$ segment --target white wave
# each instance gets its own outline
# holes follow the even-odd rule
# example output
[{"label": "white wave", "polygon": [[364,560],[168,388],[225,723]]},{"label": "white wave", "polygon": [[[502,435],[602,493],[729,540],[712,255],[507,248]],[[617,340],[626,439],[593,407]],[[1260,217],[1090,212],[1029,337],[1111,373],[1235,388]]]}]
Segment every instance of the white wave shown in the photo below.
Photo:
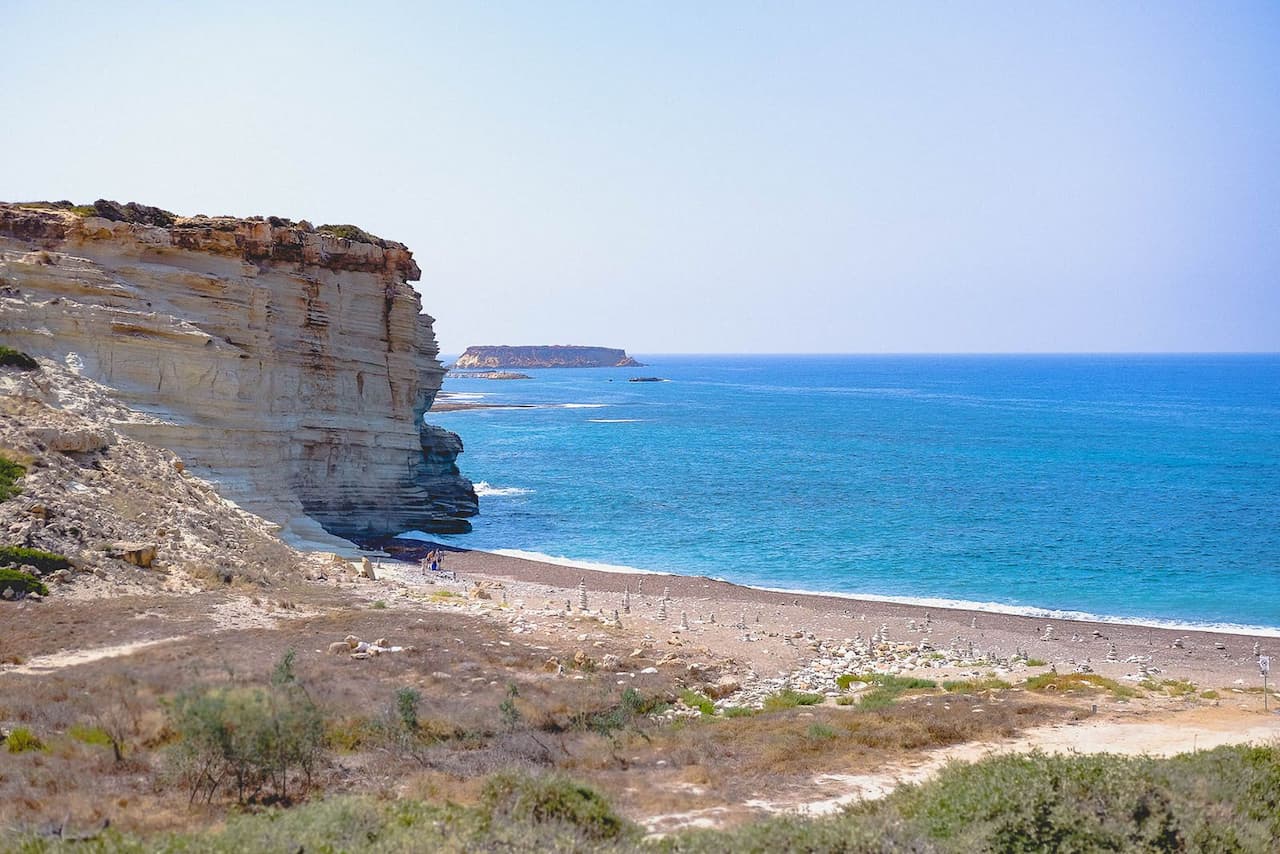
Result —
[{"label": "white wave", "polygon": [[597,562],[576,560],[561,556],[555,556],[536,552],[517,549],[488,549],[489,553],[533,561],[589,570],[622,574],[634,574],[655,575],[666,574],[634,567]]},{"label": "white wave", "polygon": [[[806,590],[755,586],[755,589],[779,593],[901,604],[1042,618],[1097,623],[1109,623],[1154,628],[1274,637],[1280,637],[1280,627],[1259,626],[1243,624],[1106,615],[1080,611],[933,597],[894,596],[877,594]],[[754,586],[729,581],[740,586]]]},{"label": "white wave", "polygon": [[637,423],[642,421],[642,419],[623,418],[621,419],[587,419],[588,423],[600,423],[604,424],[621,423]]},{"label": "white wave", "polygon": [[517,487],[500,487],[494,486],[486,481],[480,481],[473,484],[476,494],[481,497],[492,496],[514,496],[530,494],[534,490]]},{"label": "white wave", "polygon": [[481,400],[489,395],[485,393],[473,392],[439,392],[436,399],[461,400]]},{"label": "white wave", "polygon": [[437,542],[437,536],[416,530],[408,530],[395,535],[395,539],[416,540],[426,542]]},{"label": "white wave", "polygon": [[584,409],[605,408],[610,404],[598,403],[562,403],[564,404],[559,404],[560,408],[573,409]]}]

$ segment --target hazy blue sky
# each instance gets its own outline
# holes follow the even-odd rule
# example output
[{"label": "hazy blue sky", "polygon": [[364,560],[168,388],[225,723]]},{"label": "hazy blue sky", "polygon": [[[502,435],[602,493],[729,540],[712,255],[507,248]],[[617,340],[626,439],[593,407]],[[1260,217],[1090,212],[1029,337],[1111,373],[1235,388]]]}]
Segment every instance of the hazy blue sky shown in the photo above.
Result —
[{"label": "hazy blue sky", "polygon": [[446,353],[479,343],[578,343],[622,346],[636,352],[1280,350],[1280,4],[1272,2],[1136,3],[448,3],[76,3],[0,0],[0,199],[140,200],[181,213],[273,214],[322,222],[351,222],[411,246],[425,272],[420,287]]}]

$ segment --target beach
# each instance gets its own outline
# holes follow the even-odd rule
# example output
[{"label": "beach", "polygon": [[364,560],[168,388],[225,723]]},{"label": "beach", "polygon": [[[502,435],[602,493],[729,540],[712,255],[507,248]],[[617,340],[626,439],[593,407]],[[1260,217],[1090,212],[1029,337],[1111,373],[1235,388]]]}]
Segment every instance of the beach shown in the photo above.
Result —
[{"label": "beach", "polygon": [[[810,593],[770,591],[697,576],[603,571],[487,552],[447,549],[444,566],[458,575],[460,589],[478,583],[502,586],[509,610],[538,616],[545,628],[571,627],[564,617],[581,616],[580,589],[585,589],[588,613],[610,622],[617,611],[621,629],[638,644],[697,648],[736,664],[744,677],[774,686],[780,680],[804,690],[835,691],[833,679],[852,663],[942,680],[994,673],[1009,682],[1046,672],[1095,674],[1131,686],[1186,679],[1198,689],[1262,706],[1258,657],[1280,653],[1280,640],[1275,636],[1031,616],[898,603]],[[412,586],[426,576],[413,564],[387,562],[386,574]],[[888,653],[877,657],[869,648],[877,637]],[[665,619],[660,619],[664,594],[667,598]],[[851,654],[860,642],[866,654]]]}]

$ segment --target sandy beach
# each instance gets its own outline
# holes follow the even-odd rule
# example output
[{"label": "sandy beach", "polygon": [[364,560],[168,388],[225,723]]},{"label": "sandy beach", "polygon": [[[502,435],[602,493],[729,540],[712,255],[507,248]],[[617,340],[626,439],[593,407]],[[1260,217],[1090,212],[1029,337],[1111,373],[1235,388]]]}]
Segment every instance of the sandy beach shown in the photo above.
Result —
[{"label": "sandy beach", "polygon": [[[1254,696],[1261,707],[1261,680],[1257,656],[1280,653],[1280,639],[1269,636],[1027,616],[876,601],[827,595],[768,591],[703,577],[593,570],[480,551],[445,551],[445,567],[458,574],[460,586],[482,582],[503,585],[507,601],[546,615],[579,613],[580,583],[585,589],[589,612],[611,621],[616,610],[622,628],[637,640],[676,646],[692,646],[739,664],[750,678],[773,681],[787,679],[806,690],[834,690],[823,678],[845,672],[841,656],[876,643],[887,648],[877,661],[887,672],[911,672],[939,680],[992,672],[1006,679],[1050,671],[1094,673],[1133,686],[1145,681],[1188,680],[1200,689]],[[415,565],[385,563],[396,575],[411,583],[423,576]],[[877,660],[870,654],[848,658],[860,663]],[[665,619],[660,619],[664,594],[668,597]]]}]

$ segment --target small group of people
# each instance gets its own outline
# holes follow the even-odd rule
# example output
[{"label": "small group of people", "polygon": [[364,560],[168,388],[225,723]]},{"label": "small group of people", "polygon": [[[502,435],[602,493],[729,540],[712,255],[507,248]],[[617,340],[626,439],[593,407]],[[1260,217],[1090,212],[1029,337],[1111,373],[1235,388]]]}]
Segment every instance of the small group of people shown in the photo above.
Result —
[{"label": "small group of people", "polygon": [[430,551],[421,561],[420,566],[424,571],[439,572],[444,571],[443,552],[438,549]]}]

